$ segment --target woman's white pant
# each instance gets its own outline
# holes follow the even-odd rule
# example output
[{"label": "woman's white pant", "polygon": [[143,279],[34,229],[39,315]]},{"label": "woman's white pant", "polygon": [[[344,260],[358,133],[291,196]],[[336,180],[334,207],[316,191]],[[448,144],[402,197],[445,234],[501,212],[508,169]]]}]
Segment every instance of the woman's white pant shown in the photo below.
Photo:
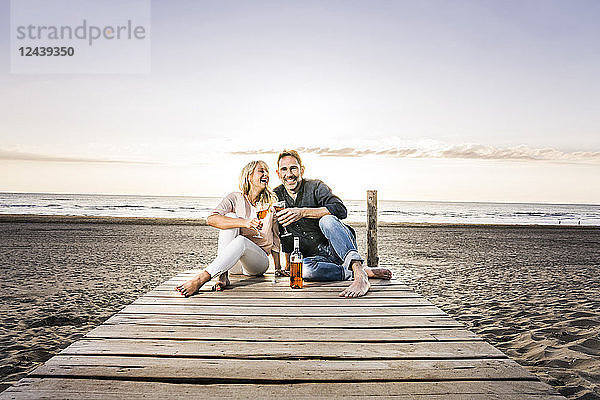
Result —
[{"label": "woman's white pant", "polygon": [[239,228],[219,230],[218,251],[218,255],[213,261],[205,270],[212,277],[216,277],[229,270],[233,273],[241,273],[254,276],[265,274],[269,266],[269,262],[268,257],[264,250],[249,239],[239,234]]}]

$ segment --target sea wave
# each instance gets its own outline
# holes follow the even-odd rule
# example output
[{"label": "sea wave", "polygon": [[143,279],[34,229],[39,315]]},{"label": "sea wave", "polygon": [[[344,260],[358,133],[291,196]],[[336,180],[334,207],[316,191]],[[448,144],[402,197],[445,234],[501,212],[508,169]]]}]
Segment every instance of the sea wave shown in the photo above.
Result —
[{"label": "sea wave", "polygon": [[[587,225],[600,226],[600,205],[561,204],[491,203],[427,202],[403,201],[387,201],[379,201],[378,222],[485,224],[562,225]],[[206,218],[218,203],[220,199],[209,197],[117,196],[113,195],[61,195],[26,193],[0,193],[0,214],[21,214],[132,217],[201,219]],[[348,222],[366,222],[366,201],[345,201],[348,208]]]}]

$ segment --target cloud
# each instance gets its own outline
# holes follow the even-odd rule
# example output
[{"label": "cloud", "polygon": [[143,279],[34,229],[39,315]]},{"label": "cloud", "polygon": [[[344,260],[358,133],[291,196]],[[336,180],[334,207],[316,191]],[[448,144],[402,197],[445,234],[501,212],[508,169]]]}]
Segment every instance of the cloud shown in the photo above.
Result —
[{"label": "cloud", "polygon": [[135,161],[117,160],[94,158],[59,156],[44,154],[15,151],[0,150],[0,161],[23,161],[46,162],[78,163],[95,163],[118,164],[155,164],[150,162],[141,162]]},{"label": "cloud", "polygon": [[[288,148],[294,148],[302,154],[313,154],[325,157],[352,157],[356,158],[369,156],[395,158],[412,158],[488,160],[596,164],[600,164],[600,152],[580,151],[568,152],[550,148],[534,148],[523,145],[504,148],[474,143],[450,144],[429,140],[411,141],[401,140],[393,136],[379,140],[357,139],[347,139],[344,146],[337,146],[328,143],[322,146],[294,146],[292,142]],[[64,156],[39,152],[31,152],[0,149],[0,161],[21,161],[42,162],[147,165],[200,165],[197,160],[209,155],[221,157],[222,153],[237,155],[277,155],[283,147],[253,148],[238,143],[237,148],[231,149],[232,145],[222,146],[220,142],[208,143],[204,141],[196,145],[190,144],[184,146],[161,146],[161,152],[145,151],[136,153],[130,157],[154,161],[140,161],[126,160],[128,153],[114,149],[103,149],[102,153],[115,155],[119,160],[106,157]],[[205,153],[208,147],[210,153]]]},{"label": "cloud", "polygon": [[[344,147],[323,146],[319,147],[306,147],[300,146],[295,148],[301,153],[310,153],[328,157],[348,157],[381,156],[397,158],[426,158],[449,159],[496,160],[519,161],[542,161],[570,163],[574,162],[600,164],[600,152],[566,152],[550,148],[532,148],[522,145],[506,148],[502,148],[486,145],[471,143],[448,145],[430,142],[410,145],[385,145],[379,142],[372,141],[358,146]],[[230,151],[231,154],[247,155],[277,154],[280,150],[268,149]]]}]

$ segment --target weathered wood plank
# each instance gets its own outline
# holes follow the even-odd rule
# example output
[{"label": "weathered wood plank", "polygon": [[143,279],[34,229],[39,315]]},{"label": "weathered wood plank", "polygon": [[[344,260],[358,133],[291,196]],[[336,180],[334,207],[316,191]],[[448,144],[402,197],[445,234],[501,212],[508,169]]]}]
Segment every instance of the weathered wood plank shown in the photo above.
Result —
[{"label": "weathered wood plank", "polygon": [[[289,278],[285,277],[277,277],[270,273],[268,273],[262,276],[228,275],[232,284],[253,286],[258,285],[285,286],[289,288],[290,284]],[[397,279],[385,279],[373,278],[368,280],[372,287],[373,286],[406,286],[406,284]],[[166,281],[165,283],[169,283],[179,281],[185,281],[203,271],[201,270],[190,270],[180,273]],[[312,282],[311,282],[305,281],[305,286],[318,286],[341,287],[350,283],[351,281]]]},{"label": "weathered wood plank", "polygon": [[[241,280],[238,276],[233,275],[230,279],[232,285],[239,286],[265,286],[269,287],[273,286],[290,288],[290,280],[286,277],[265,276],[259,277],[250,277],[242,276]],[[407,285],[396,280],[378,279],[373,278],[368,280],[372,287],[394,287],[398,288],[407,287]],[[345,287],[353,281],[351,280],[346,281],[316,282],[308,281],[304,281],[304,287]],[[164,284],[169,284],[179,282],[184,282],[194,276],[196,274],[186,274],[184,275],[178,275],[164,282]]]},{"label": "weathered wood plank", "polygon": [[[338,293],[350,285],[352,283],[348,281],[344,282],[337,282],[340,284],[328,286],[315,286],[317,285],[306,286],[302,289],[291,289],[287,283],[280,285],[273,285],[268,282],[243,284],[240,282],[231,284],[225,292],[230,291],[252,291],[263,292],[267,291],[302,292],[323,292]],[[372,286],[368,293],[374,292],[389,291],[407,290],[411,289],[407,286],[396,285],[398,286]],[[185,282],[185,280],[163,283],[155,289],[157,290],[162,291],[170,291],[175,289],[175,287]],[[210,292],[214,282],[209,282],[200,289],[200,292]]]},{"label": "weathered wood plank", "polygon": [[394,315],[414,315],[429,316],[444,315],[443,311],[434,306],[381,307],[370,306],[366,307],[317,307],[309,306],[300,308],[248,306],[249,307],[230,306],[216,307],[192,305],[141,305],[133,304],[124,308],[120,313],[170,314],[232,315],[272,315],[284,317],[293,317],[297,315],[308,316],[331,316],[335,315],[347,317],[375,316]]},{"label": "weathered wood plank", "polygon": [[[257,276],[235,275],[229,274],[231,284],[239,286],[250,287],[272,287],[274,286],[290,288],[289,283],[289,277],[279,277],[272,274],[268,274],[261,276]],[[372,287],[408,287],[409,282],[396,279],[390,279],[370,278],[369,281]],[[352,278],[344,281],[328,281],[324,282],[318,281],[304,281],[304,287],[341,287],[351,282]],[[195,273],[183,273],[172,277],[162,283],[164,284],[185,281],[199,275]]]},{"label": "weathered wood plank", "polygon": [[342,328],[362,328],[366,327],[377,328],[407,328],[456,327],[463,327],[465,326],[446,315],[438,316],[394,316],[374,317],[366,316],[355,319],[340,316],[310,317],[301,316],[292,318],[282,318],[278,316],[230,316],[212,315],[208,316],[200,315],[162,315],[117,313],[104,323],[112,324],[158,325],[173,326],[212,326],[235,327],[239,326],[248,327],[299,327],[310,328],[319,327]]},{"label": "weathered wood plank", "polygon": [[525,370],[514,361],[509,359],[441,360],[362,360],[356,361],[334,360],[252,360],[163,358],[96,356],[57,356],[35,370],[33,374],[37,376],[92,377],[115,377],[125,375],[133,380],[138,377],[163,381],[170,379],[184,379],[207,383],[247,380],[253,383],[265,382],[300,381],[312,382],[331,381],[413,381],[469,380],[536,379],[533,375]]},{"label": "weathered wood plank", "polygon": [[141,329],[136,325],[113,325],[103,324],[89,332],[85,337],[90,338],[139,338],[143,339],[228,340],[255,340],[288,342],[300,337],[304,341],[347,342],[394,342],[435,341],[482,340],[475,334],[464,329],[448,328],[432,328],[428,329],[418,328],[394,329],[385,328],[381,329],[327,328],[287,328],[275,327],[271,328],[231,327],[200,327],[178,326],[147,326]]},{"label": "weathered wood plank", "polygon": [[288,342],[242,341],[231,342],[223,341],[173,340],[115,339],[88,339],[84,338],[74,343],[60,353],[64,355],[95,355],[168,356],[216,358],[281,359],[319,358],[336,359],[453,359],[478,358],[507,358],[504,354],[484,341],[389,343],[363,343],[359,344],[346,342],[306,342],[292,341]]},{"label": "weathered wood plank", "polygon": [[[266,279],[250,278],[238,281],[234,280],[231,281],[231,286],[234,287],[257,288],[269,288],[278,287],[292,290],[289,285],[289,278],[285,277],[280,277],[278,278]],[[303,289],[293,289],[298,291],[314,288],[342,288],[346,287],[352,283],[352,280],[348,280],[344,281],[320,282],[314,282],[304,281]],[[373,288],[383,289],[384,288],[396,290],[402,289],[406,290],[410,289],[410,286],[397,282],[391,283],[387,280],[375,279],[368,279]],[[188,280],[187,278],[183,277],[184,278],[171,279],[162,283],[161,285],[175,285],[180,284]]]},{"label": "weathered wood plank", "polygon": [[[336,288],[335,290],[320,291],[308,290],[273,290],[269,289],[261,290],[227,290],[220,292],[211,292],[210,296],[218,299],[228,298],[249,299],[329,299],[338,297],[340,290]],[[363,299],[384,299],[407,298],[421,298],[422,296],[410,290],[377,290],[369,292]],[[182,295],[172,287],[165,289],[159,289],[153,290],[145,294],[144,297],[177,298],[182,298]],[[205,298],[210,297],[207,289],[199,295],[190,298],[199,297]]]},{"label": "weathered wood plank", "polygon": [[288,278],[231,276],[233,289],[218,293],[206,293],[211,287],[207,284],[197,296],[186,299],[173,290],[174,286],[187,280],[199,271],[185,271],[124,309],[35,371],[32,377],[24,379],[0,395],[0,399],[11,398],[168,398],[181,396],[242,398],[285,397],[301,398],[382,397],[437,399],[458,399],[531,398],[558,399],[550,387],[541,383],[498,350],[482,340],[398,281],[372,280],[372,289],[366,297],[355,299],[341,299],[336,295],[351,282],[308,283],[306,289],[296,291],[289,289]]},{"label": "weathered wood plank", "polygon": [[[232,287],[279,287],[289,289],[289,278],[285,277],[264,276],[262,277],[247,277],[237,278],[240,276],[233,276],[230,278]],[[311,282],[305,281],[303,290],[317,287],[322,288],[326,287],[331,288],[340,288],[347,287],[352,281]],[[383,287],[399,289],[400,288],[408,288],[407,285],[396,280],[372,279],[368,279],[372,287]],[[164,282],[162,285],[166,286],[171,285],[177,285],[186,281],[196,274],[181,274]]]},{"label": "weathered wood plank", "polygon": [[458,381],[436,382],[404,382],[400,384],[395,382],[357,383],[315,383],[272,385],[235,384],[227,385],[204,385],[176,383],[92,380],[49,378],[45,379],[35,378],[26,378],[0,394],[0,399],[135,399],[187,397],[194,398],[233,398],[240,399],[251,398],[336,399],[353,396],[370,397],[395,397],[415,399],[440,400],[472,399],[477,400],[500,399],[513,400],[517,398],[556,400],[565,398],[557,395],[549,386],[540,382],[520,381]]},{"label": "weathered wood plank", "polygon": [[369,298],[359,299],[355,298],[351,299],[342,298],[337,296],[326,299],[301,299],[297,298],[293,299],[288,298],[274,299],[260,299],[245,298],[241,299],[222,296],[214,296],[208,295],[200,295],[184,298],[181,294],[179,298],[164,298],[148,297],[144,296],[137,299],[133,304],[142,305],[175,305],[198,306],[213,306],[217,307],[236,306],[241,308],[250,306],[273,307],[294,307],[298,312],[302,312],[305,307],[366,307],[370,306],[387,307],[426,306],[432,306],[432,303],[422,297],[387,299],[373,299]]}]

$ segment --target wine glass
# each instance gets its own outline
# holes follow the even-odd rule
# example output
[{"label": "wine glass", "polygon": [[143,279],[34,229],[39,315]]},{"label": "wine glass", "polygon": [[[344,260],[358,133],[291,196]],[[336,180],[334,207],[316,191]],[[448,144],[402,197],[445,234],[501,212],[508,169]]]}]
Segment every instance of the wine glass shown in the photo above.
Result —
[{"label": "wine glass", "polygon": [[262,229],[262,220],[266,217],[269,210],[269,209],[268,205],[262,204],[257,204],[256,209],[257,207],[257,211],[256,213],[257,217],[259,220],[259,224],[257,228],[256,227],[257,233],[257,235],[252,236],[256,238],[260,238],[264,237],[260,234],[260,229]]},{"label": "wine glass", "polygon": [[[277,212],[281,211],[286,208],[286,204],[285,201],[282,200],[275,203],[273,205],[275,212]],[[283,234],[279,235],[282,237],[286,237],[291,235],[291,234],[284,225],[283,228]]]}]

